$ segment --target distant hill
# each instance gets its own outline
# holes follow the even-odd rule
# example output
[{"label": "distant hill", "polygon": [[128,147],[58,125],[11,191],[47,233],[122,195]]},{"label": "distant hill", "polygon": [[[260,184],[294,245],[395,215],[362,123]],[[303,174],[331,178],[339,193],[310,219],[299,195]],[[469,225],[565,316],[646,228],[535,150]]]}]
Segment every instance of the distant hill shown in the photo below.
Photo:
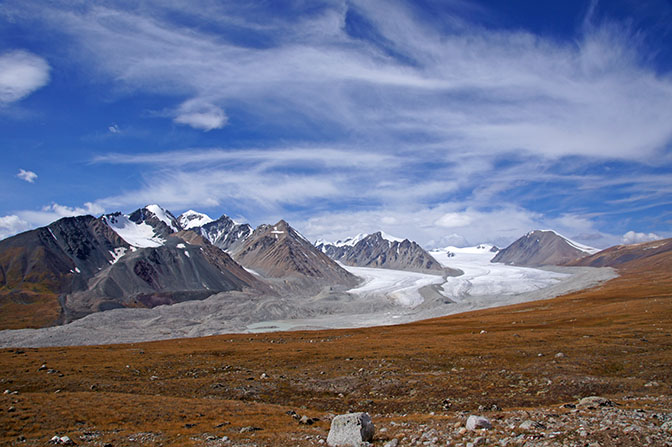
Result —
[{"label": "distant hill", "polygon": [[535,230],[520,238],[504,249],[500,250],[491,261],[521,266],[537,267],[547,265],[562,265],[595,253],[597,249],[579,244],[551,230]]},{"label": "distant hill", "polygon": [[444,268],[431,255],[415,242],[389,236],[382,232],[378,232],[367,235],[363,234],[333,243],[321,241],[316,242],[317,248],[331,258],[349,266],[384,268],[391,269],[440,274],[444,272]]},{"label": "distant hill", "polygon": [[631,265],[644,266],[648,263],[652,263],[664,257],[672,257],[672,239],[664,239],[655,241],[628,245],[618,245],[598,252],[594,254],[568,263],[568,265],[576,266],[611,267],[626,267]]}]

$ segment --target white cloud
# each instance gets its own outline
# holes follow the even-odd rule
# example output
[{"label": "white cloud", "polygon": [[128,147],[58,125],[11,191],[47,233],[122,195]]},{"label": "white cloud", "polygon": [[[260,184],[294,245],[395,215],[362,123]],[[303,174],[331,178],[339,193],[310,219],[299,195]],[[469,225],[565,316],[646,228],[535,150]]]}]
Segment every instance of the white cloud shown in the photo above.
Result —
[{"label": "white cloud", "polygon": [[472,218],[469,215],[461,213],[447,213],[436,220],[435,225],[445,228],[463,227],[468,225],[472,222]]},{"label": "white cloud", "polygon": [[0,240],[30,229],[31,225],[16,215],[9,215],[5,216],[0,216]]},{"label": "white cloud", "polygon": [[30,183],[34,183],[35,179],[37,179],[38,175],[34,172],[25,170],[24,169],[20,169],[18,174],[16,176],[21,179],[25,181]]},{"label": "white cloud", "polygon": [[228,123],[228,118],[222,109],[212,104],[200,102],[201,101],[191,100],[182,104],[177,111],[173,122],[190,126],[196,129],[207,131],[224,127]]},{"label": "white cloud", "polygon": [[71,207],[55,203],[45,206],[40,211],[25,210],[15,213],[31,225],[31,227],[48,225],[50,223],[63,217],[84,215],[89,214],[94,216],[105,212],[104,208],[99,204],[90,202],[86,202],[82,207]]},{"label": "white cloud", "polygon": [[4,103],[11,103],[20,100],[48,83],[50,78],[49,74],[50,68],[48,63],[41,57],[25,51],[12,51],[0,55],[0,106]]},{"label": "white cloud", "polygon": [[121,131],[118,125],[116,124],[115,124],[108,126],[109,133],[117,134],[121,132]]},{"label": "white cloud", "polygon": [[622,243],[627,245],[628,244],[633,244],[652,241],[662,239],[662,237],[654,233],[642,233],[636,232],[631,230],[624,234],[622,238]]}]

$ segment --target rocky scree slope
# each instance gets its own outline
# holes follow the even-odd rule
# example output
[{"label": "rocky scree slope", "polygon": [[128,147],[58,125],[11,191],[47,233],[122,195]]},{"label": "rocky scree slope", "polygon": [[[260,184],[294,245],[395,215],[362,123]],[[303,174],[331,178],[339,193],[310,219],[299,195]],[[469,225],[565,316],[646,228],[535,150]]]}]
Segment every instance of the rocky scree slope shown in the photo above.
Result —
[{"label": "rocky scree slope", "polygon": [[274,225],[260,225],[233,254],[235,260],[266,278],[281,279],[275,283],[291,290],[298,290],[311,291],[328,287],[337,287],[344,289],[353,287],[359,283],[359,279],[341,267],[319,250],[282,219]]},{"label": "rocky scree slope", "polygon": [[381,231],[364,236],[360,235],[354,238],[349,238],[345,241],[336,243],[318,242],[316,247],[332,259],[349,266],[383,268],[428,273],[443,274],[444,268],[431,255],[415,242],[404,239],[386,237]]}]

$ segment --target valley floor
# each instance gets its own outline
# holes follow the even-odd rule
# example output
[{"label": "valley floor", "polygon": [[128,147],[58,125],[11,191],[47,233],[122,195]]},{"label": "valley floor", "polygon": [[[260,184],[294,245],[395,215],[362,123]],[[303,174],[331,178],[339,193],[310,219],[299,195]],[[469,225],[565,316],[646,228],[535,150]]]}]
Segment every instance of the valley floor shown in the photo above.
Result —
[{"label": "valley floor", "polygon": [[[621,276],[598,287],[552,299],[478,311],[396,326],[323,331],[228,335],[124,345],[0,349],[0,384],[8,392],[0,396],[0,445],[44,445],[53,435],[68,436],[79,445],[307,446],[324,444],[332,415],[350,411],[368,411],[378,429],[373,445],[382,446],[396,439],[400,445],[479,445],[574,446],[672,446],[669,421],[672,417],[672,271],[669,262],[636,270],[621,270]],[[482,414],[492,421],[493,429],[480,432],[463,432],[468,414]],[[613,406],[573,408],[583,396],[599,395],[613,402]],[[291,412],[319,419],[312,425],[302,425],[293,417]]]}]

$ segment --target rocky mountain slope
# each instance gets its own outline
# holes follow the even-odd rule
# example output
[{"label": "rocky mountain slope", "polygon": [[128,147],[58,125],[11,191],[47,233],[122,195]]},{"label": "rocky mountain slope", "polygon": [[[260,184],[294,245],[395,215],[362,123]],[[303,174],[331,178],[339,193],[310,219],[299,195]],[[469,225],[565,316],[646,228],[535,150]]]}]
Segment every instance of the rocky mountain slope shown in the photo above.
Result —
[{"label": "rocky mountain slope", "polygon": [[390,269],[442,274],[445,269],[431,255],[415,242],[404,239],[391,237],[381,232],[377,232],[367,235],[363,234],[334,243],[320,241],[316,243],[317,248],[332,259],[350,266],[384,268]]},{"label": "rocky mountain slope", "polygon": [[96,218],[92,216],[81,216],[61,219],[48,226],[16,235],[0,242],[0,324],[0,328],[19,327],[41,327],[70,321],[94,312],[120,307],[148,307],[207,297],[220,292],[248,289],[270,292],[269,288],[230,258],[230,256],[194,232],[181,230],[181,225],[170,212],[156,205],[149,205],[130,214],[114,213]]},{"label": "rocky mountain slope", "polygon": [[210,241],[214,245],[225,251],[234,251],[252,234],[253,230],[249,224],[243,223],[238,223],[223,214],[220,218],[197,227],[191,227],[192,231],[196,231]]},{"label": "rocky mountain slope", "polygon": [[579,244],[568,239],[551,230],[536,230],[528,233],[497,253],[491,262],[499,262],[514,265],[534,267],[549,265],[562,265],[587,256],[599,250]]},{"label": "rocky mountain slope", "polygon": [[47,226],[22,233],[0,241],[0,316],[0,327],[38,327],[52,325],[62,321],[63,316],[58,298],[60,293],[67,293],[86,286],[87,280],[115,260],[118,255],[129,250],[130,245],[101,220],[90,216],[79,216],[60,219]]},{"label": "rocky mountain slope", "polygon": [[283,220],[273,225],[262,225],[256,228],[252,234],[233,254],[234,259],[246,267],[252,269],[267,278],[282,279],[285,285],[293,289],[300,288],[314,289],[329,286],[338,286],[348,288],[355,286],[359,281],[355,276],[349,273],[324,254]]}]

